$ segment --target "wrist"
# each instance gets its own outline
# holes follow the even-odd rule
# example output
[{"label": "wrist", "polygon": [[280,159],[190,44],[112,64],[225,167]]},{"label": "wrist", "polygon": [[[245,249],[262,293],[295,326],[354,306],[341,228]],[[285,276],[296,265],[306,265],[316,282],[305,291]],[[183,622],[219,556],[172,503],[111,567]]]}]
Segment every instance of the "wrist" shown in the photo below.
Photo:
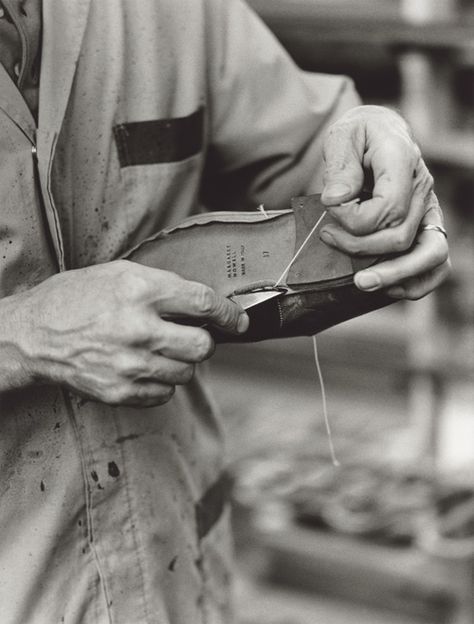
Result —
[{"label": "wrist", "polygon": [[25,293],[4,298],[0,300],[0,392],[12,390],[34,384],[37,378],[34,369],[33,362],[29,354],[30,350],[28,344],[31,328],[27,320]]}]

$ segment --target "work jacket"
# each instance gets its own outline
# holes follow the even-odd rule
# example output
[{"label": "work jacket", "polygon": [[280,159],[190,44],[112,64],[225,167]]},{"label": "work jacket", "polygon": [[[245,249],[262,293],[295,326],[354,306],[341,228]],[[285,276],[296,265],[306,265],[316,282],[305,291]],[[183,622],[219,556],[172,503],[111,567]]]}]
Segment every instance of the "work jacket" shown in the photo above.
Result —
[{"label": "work jacket", "polygon": [[[1,298],[29,289],[55,273],[117,259],[148,236],[203,209],[253,209],[262,202],[270,208],[286,208],[291,195],[320,188],[322,131],[343,110],[358,103],[347,79],[300,73],[261,23],[241,0],[43,0],[43,39],[38,125],[7,72],[0,66],[0,294]],[[0,395],[0,624],[229,624],[232,620],[229,591],[231,561],[219,418],[199,372],[191,383],[178,389],[172,401],[158,408],[113,407],[84,399],[56,385],[35,386]]]}]

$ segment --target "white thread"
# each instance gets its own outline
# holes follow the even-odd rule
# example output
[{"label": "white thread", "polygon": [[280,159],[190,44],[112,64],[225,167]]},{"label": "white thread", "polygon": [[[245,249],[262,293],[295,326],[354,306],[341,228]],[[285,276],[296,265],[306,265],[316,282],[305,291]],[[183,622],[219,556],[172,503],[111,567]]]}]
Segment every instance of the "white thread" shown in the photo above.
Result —
[{"label": "white thread", "polygon": [[324,382],[320,365],[317,347],[316,337],[314,334],[312,337],[314,353],[314,357],[319,380],[321,391],[322,402],[324,421],[328,438],[330,452],[332,464],[336,467],[340,467],[340,463],[336,457],[330,425],[327,407],[326,395]]},{"label": "white thread", "polygon": [[300,254],[303,249],[310,239],[311,237],[326,215],[328,210],[325,210],[322,214],[305,239],[281,275],[277,281],[275,282],[274,287],[278,287],[281,283],[290,269],[293,264]]},{"label": "white thread", "polygon": [[[328,415],[325,387],[319,360],[316,339],[316,335],[312,336],[314,352],[314,357],[320,386],[321,392],[323,412],[325,426],[327,434],[332,464],[336,467],[340,467],[340,463],[336,457]],[[303,249],[322,221],[327,214],[327,210],[325,210],[315,224],[303,242],[298,249],[278,280],[275,282],[274,287],[278,287]],[[260,207],[264,213],[263,205]]]},{"label": "white thread", "polygon": [[266,213],[263,202],[262,204],[261,203],[257,208],[257,210],[261,213],[267,218],[269,218],[269,215]]}]

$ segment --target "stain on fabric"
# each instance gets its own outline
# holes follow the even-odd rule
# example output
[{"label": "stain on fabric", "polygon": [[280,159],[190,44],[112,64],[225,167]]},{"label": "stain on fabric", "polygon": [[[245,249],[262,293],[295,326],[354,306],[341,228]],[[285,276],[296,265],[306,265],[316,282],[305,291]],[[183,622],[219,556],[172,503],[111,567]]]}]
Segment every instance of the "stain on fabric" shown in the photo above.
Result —
[{"label": "stain on fabric", "polygon": [[94,470],[91,471],[91,476],[94,481],[97,482],[98,482],[99,478],[97,472]]},{"label": "stain on fabric", "polygon": [[40,488],[43,493],[45,490],[45,484],[43,480],[41,480],[40,484]]},{"label": "stain on fabric", "polygon": [[178,556],[176,555],[170,562],[168,565],[168,569],[170,572],[174,572]]},{"label": "stain on fabric", "polygon": [[118,467],[114,461],[112,461],[108,463],[108,471],[109,475],[113,478],[118,478],[120,475],[120,471]]},{"label": "stain on fabric", "polygon": [[27,455],[29,458],[36,459],[42,457],[44,453],[40,450],[37,450],[33,451],[28,451]]},{"label": "stain on fabric", "polygon": [[115,442],[119,444],[129,440],[139,439],[139,435],[137,434],[130,434],[130,435],[118,437]]}]

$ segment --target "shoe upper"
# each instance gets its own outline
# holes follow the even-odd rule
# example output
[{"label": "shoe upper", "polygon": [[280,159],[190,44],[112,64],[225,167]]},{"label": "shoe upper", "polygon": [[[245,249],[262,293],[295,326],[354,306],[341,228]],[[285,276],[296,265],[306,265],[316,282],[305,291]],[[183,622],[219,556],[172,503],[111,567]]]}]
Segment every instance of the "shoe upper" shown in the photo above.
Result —
[{"label": "shoe upper", "polygon": [[220,294],[234,299],[246,308],[250,318],[250,328],[244,336],[233,336],[213,331],[217,341],[253,341],[276,337],[311,335],[338,323],[393,302],[389,297],[380,293],[365,293],[355,288],[353,274],[378,262],[378,257],[352,257],[324,243],[319,236],[320,229],[333,219],[321,202],[319,195],[293,198],[290,210],[259,212],[214,212],[194,216],[175,227],[164,230],[141,244],[126,257],[130,260],[160,269],[172,271],[187,279],[203,282]]}]

